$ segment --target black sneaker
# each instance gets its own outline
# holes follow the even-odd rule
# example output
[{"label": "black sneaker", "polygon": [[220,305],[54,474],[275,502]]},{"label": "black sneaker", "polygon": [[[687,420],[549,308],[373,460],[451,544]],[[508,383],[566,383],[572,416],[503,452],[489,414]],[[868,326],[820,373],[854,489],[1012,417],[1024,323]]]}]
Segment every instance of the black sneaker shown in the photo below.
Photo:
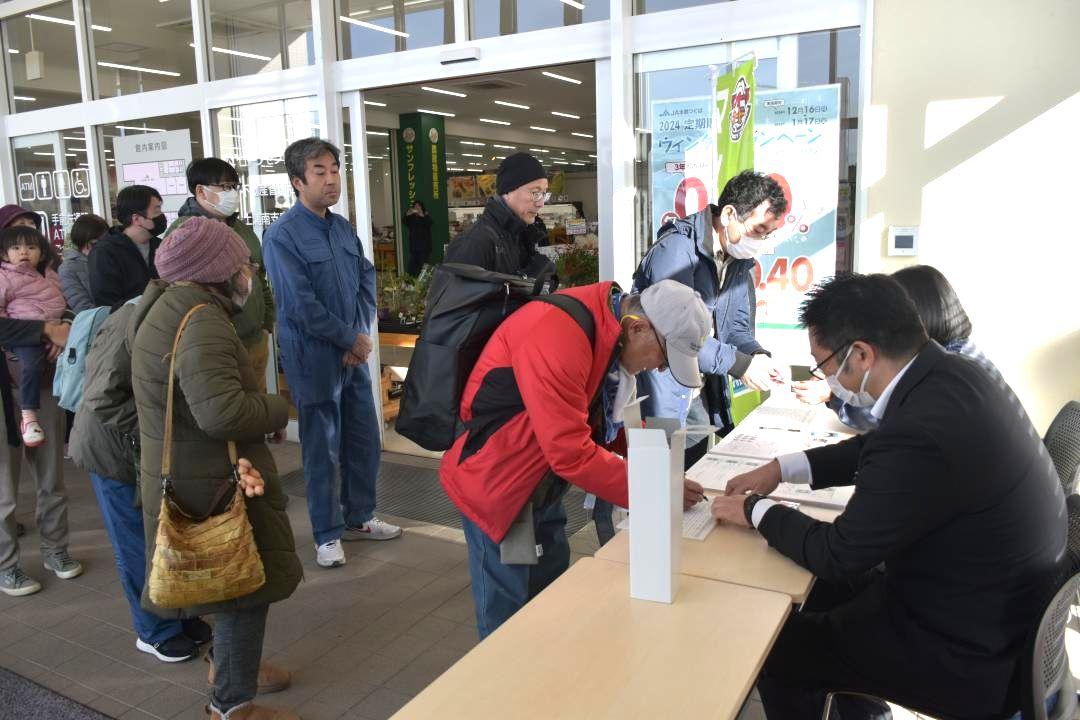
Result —
[{"label": "black sneaker", "polygon": [[23,537],[26,533],[26,528],[24,524],[20,522],[16,522],[16,537]]},{"label": "black sneaker", "polygon": [[162,662],[173,663],[189,660],[198,654],[196,643],[182,633],[181,633],[154,645],[144,642],[141,638],[137,639],[136,646],[138,650],[153,655]]},{"label": "black sneaker", "polygon": [[212,627],[207,623],[199,618],[182,619],[182,631],[184,635],[198,645],[202,645],[211,641],[213,637]]}]

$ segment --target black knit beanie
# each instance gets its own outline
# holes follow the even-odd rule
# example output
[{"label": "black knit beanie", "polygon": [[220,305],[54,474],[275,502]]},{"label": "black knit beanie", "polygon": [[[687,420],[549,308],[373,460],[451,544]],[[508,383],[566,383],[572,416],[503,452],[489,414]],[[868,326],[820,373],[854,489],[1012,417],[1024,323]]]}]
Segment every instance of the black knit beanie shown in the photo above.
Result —
[{"label": "black knit beanie", "polygon": [[546,178],[546,172],[538,159],[528,153],[520,152],[507,157],[502,161],[498,170],[496,187],[498,194],[502,195],[510,192],[537,179]]}]

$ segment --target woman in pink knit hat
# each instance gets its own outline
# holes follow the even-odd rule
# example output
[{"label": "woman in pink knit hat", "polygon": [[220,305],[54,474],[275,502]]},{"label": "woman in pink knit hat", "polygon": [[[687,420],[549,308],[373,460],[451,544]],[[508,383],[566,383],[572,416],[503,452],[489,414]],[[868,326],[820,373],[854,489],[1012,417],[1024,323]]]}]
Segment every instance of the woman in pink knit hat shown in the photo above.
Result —
[{"label": "woman in pink knit hat", "polygon": [[227,602],[201,603],[177,611],[155,607],[144,589],[142,605],[161,617],[188,617],[215,614],[209,712],[212,718],[230,717],[234,720],[291,719],[296,715],[250,704],[257,693],[284,689],[289,683],[289,672],[260,663],[268,604],[290,597],[302,575],[277,469],[263,438],[287,425],[289,408],[284,398],[260,392],[246,348],[236,334],[232,320],[251,294],[253,273],[248,246],[225,223],[195,216],[166,237],[158,249],[154,261],[161,280],[149,283],[131,319],[127,332],[132,351],[132,382],[141,438],[140,477],[147,561],[153,559],[161,495],[161,473],[170,355],[180,322],[194,308],[176,348],[171,481],[176,496],[192,515],[221,511],[212,502],[232,471],[226,441],[235,441],[240,457],[238,469],[248,511],[267,582],[253,593]]}]

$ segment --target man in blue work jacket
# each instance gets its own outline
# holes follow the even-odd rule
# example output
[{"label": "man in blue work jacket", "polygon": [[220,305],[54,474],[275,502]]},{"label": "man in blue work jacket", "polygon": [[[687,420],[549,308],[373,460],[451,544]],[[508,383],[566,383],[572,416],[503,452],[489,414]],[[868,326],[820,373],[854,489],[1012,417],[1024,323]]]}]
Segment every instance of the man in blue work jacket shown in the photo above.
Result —
[{"label": "man in blue work jacket", "polygon": [[[317,564],[329,568],[346,564],[341,540],[385,540],[401,536],[401,529],[375,517],[376,483],[380,460],[380,436],[367,361],[373,346],[372,330],[375,314],[375,272],[372,263],[364,257],[360,242],[348,221],[329,210],[340,198],[339,151],[334,145],[314,137],[293,142],[284,152],[284,163],[298,201],[264,233],[263,254],[275,295],[281,361],[298,415],[309,513],[317,549]],[[340,488],[336,484],[340,464]]]}]

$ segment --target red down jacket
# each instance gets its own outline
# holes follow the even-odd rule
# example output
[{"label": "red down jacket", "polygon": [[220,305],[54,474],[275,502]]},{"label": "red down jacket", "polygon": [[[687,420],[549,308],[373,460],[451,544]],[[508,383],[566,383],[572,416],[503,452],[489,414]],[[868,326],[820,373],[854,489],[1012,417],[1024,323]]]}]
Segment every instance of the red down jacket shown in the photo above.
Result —
[{"label": "red down jacket", "polygon": [[584,332],[569,314],[557,307],[541,302],[528,303],[500,325],[483,350],[464,388],[460,413],[464,422],[486,414],[486,408],[506,407],[508,398],[520,397],[524,409],[509,416],[495,417],[481,428],[464,433],[445,454],[440,465],[440,480],[451,501],[495,542],[499,542],[549,468],[566,481],[622,507],[628,506],[627,469],[625,460],[592,441],[588,408],[604,377],[620,333],[620,325],[611,308],[611,281],[562,291],[583,302],[596,320],[596,349],[591,348]]}]

